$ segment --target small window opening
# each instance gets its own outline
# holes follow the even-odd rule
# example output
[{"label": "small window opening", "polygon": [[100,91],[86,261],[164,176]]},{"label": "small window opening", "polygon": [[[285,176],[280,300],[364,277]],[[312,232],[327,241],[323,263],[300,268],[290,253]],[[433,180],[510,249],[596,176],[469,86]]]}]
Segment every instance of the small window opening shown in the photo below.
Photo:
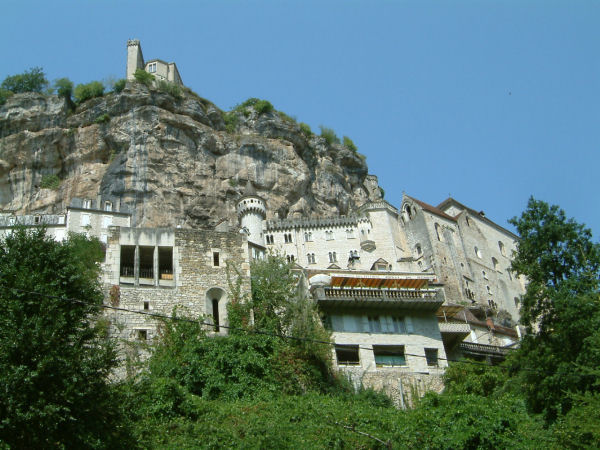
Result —
[{"label": "small window opening", "polygon": [[219,252],[213,252],[213,266],[218,267],[220,266],[220,257]]},{"label": "small window opening", "polygon": [[112,202],[108,201],[105,201],[104,203],[104,207],[105,211],[112,211]]},{"label": "small window opening", "polygon": [[137,339],[140,340],[147,340],[148,335],[147,330],[143,329],[138,329],[137,332]]},{"label": "small window opening", "polygon": [[438,365],[438,349],[436,348],[426,348],[425,350],[425,354],[427,365],[430,366],[437,367]]},{"label": "small window opening", "polygon": [[338,365],[360,365],[359,350],[357,345],[337,345],[335,348],[337,363],[338,361]]},{"label": "small window opening", "polygon": [[149,301],[144,301],[143,304],[143,308],[144,310],[148,310],[150,309],[149,304],[150,304]]},{"label": "small window opening", "polygon": [[219,314],[218,299],[213,299],[212,302],[212,306],[214,330],[215,332],[219,332],[220,330]]}]

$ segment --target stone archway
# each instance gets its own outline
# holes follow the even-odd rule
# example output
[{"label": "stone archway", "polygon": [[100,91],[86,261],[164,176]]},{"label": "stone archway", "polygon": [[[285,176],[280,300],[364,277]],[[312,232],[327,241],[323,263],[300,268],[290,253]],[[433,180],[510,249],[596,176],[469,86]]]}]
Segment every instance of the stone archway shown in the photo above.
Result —
[{"label": "stone archway", "polygon": [[212,318],[213,328],[214,331],[220,333],[226,333],[226,328],[222,329],[227,326],[227,310],[226,306],[227,302],[227,295],[224,289],[217,287],[212,287],[206,292],[205,307],[205,314]]}]

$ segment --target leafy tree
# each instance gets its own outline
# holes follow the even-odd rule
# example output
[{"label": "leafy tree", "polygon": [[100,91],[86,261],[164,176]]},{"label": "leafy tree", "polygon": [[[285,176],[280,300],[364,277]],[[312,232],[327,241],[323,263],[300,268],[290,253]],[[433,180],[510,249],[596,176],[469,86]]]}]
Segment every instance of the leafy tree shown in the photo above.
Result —
[{"label": "leafy tree", "polygon": [[15,93],[34,92],[41,93],[49,84],[41,67],[34,67],[24,73],[6,77],[0,86],[0,88]]},{"label": "leafy tree", "polygon": [[13,92],[6,89],[0,88],[0,105],[4,104],[7,100],[9,98],[14,94]]},{"label": "leafy tree", "polygon": [[600,386],[592,370],[600,365],[600,301],[598,293],[598,285],[600,273],[600,249],[597,243],[592,242],[590,230],[566,217],[564,211],[559,208],[531,198],[526,209],[519,218],[510,219],[521,236],[511,269],[519,274],[526,276],[529,282],[521,307],[521,320],[528,326],[530,333],[524,338],[518,351],[511,360],[512,368],[516,372],[530,408],[535,412],[543,412],[548,421],[553,421],[572,407],[572,396],[568,393],[599,392]]},{"label": "leafy tree", "polygon": [[116,363],[116,351],[106,336],[106,327],[97,316],[98,306],[104,300],[98,280],[102,251],[98,239],[89,240],[82,235],[70,235],[68,240],[58,243],[47,237],[43,228],[28,232],[18,227],[0,243],[0,380],[0,440],[14,448],[79,447],[109,447],[117,442],[123,431],[116,393],[107,380]]},{"label": "leafy tree", "polygon": [[75,106],[72,100],[73,86],[73,82],[66,78],[62,78],[55,80],[54,85],[58,96],[63,97],[66,101],[68,105],[73,110]]},{"label": "leafy tree", "polygon": [[134,78],[140,83],[148,87],[150,87],[155,78],[155,76],[149,73],[142,69],[137,69],[134,73]]},{"label": "leafy tree", "polygon": [[116,81],[115,81],[113,85],[113,90],[118,93],[122,92],[126,85],[127,80],[125,79],[120,79]]},{"label": "leafy tree", "polygon": [[86,84],[80,84],[76,86],[74,91],[74,95],[78,103],[82,103],[89,99],[97,97],[101,97],[104,93],[104,86],[101,82],[97,81],[93,81]]},{"label": "leafy tree", "polygon": [[301,122],[299,125],[301,131],[305,136],[309,137],[313,134],[311,129],[309,125],[305,123]]}]

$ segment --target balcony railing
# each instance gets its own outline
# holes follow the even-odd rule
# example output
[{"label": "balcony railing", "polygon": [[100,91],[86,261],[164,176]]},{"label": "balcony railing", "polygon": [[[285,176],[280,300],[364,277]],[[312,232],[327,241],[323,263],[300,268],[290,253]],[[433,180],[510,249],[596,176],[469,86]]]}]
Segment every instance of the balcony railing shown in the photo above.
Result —
[{"label": "balcony railing", "polygon": [[439,322],[439,328],[441,333],[463,333],[467,334],[470,333],[470,328],[469,324],[465,323],[457,322]]}]

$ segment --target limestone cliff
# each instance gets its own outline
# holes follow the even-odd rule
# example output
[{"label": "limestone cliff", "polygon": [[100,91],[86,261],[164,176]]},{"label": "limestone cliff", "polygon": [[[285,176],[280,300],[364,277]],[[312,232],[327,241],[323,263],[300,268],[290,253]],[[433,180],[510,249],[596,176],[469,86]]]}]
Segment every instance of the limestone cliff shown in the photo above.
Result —
[{"label": "limestone cliff", "polygon": [[[223,112],[214,105],[186,91],[180,99],[131,81],[121,93],[112,93],[85,102],[72,111],[62,98],[34,93],[14,95],[0,109],[0,209],[24,213],[57,213],[69,206],[73,198],[109,199],[133,214],[132,223],[138,226],[211,226],[225,218],[235,224],[235,205],[248,179],[252,181],[258,193],[267,200],[270,217],[325,216],[343,215],[366,201],[370,194],[363,184],[367,173],[366,165],[359,155],[340,145],[330,145],[316,135],[305,135],[294,121],[276,111],[260,114],[251,107],[233,113],[235,125],[226,128]],[[42,188],[42,180],[55,174],[61,182],[56,189]]]}]

